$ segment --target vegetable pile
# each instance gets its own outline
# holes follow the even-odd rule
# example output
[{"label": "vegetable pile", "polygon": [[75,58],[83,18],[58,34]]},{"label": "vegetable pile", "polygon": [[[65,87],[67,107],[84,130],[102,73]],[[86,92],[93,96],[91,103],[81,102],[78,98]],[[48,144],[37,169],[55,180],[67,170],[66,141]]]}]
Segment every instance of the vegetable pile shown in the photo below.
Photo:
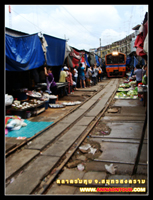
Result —
[{"label": "vegetable pile", "polygon": [[134,85],[136,84],[136,81],[132,81],[127,84],[131,85],[129,86]]},{"label": "vegetable pile", "polygon": [[136,96],[138,95],[138,92],[135,90],[131,90],[127,92],[127,96],[131,96],[129,97],[133,96],[131,97]]},{"label": "vegetable pile", "polygon": [[119,87],[125,88],[129,88],[130,87],[129,83],[122,83],[124,84],[120,84]]}]

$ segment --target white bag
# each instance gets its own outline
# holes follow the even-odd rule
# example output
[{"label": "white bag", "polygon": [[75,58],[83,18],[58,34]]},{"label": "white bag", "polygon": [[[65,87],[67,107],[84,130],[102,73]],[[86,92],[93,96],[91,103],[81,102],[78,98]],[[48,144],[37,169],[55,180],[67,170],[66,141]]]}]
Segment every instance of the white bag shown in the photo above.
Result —
[{"label": "white bag", "polygon": [[116,169],[117,171],[116,166],[113,166],[113,164],[107,165],[105,163],[105,168],[109,173],[114,174],[115,174]]},{"label": "white bag", "polygon": [[74,80],[73,82],[73,86],[76,86],[76,82]]},{"label": "white bag", "polygon": [[13,101],[14,100],[12,95],[5,94],[5,106],[11,105]]},{"label": "white bag", "polygon": [[21,120],[17,119],[12,119],[11,122],[6,125],[6,128],[10,128],[12,130],[21,130],[19,129],[23,126],[27,126],[27,125],[24,121],[24,119]]}]

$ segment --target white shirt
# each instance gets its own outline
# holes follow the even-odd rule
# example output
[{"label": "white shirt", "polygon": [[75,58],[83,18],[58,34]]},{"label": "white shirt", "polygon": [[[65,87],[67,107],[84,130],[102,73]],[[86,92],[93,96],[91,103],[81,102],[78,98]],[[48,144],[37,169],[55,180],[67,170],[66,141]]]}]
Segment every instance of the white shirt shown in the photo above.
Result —
[{"label": "white shirt", "polygon": [[78,70],[74,68],[74,72],[75,71],[74,77],[78,77]]},{"label": "white shirt", "polygon": [[86,78],[89,78],[89,70],[91,72],[93,71],[89,68],[88,67],[86,74]]}]

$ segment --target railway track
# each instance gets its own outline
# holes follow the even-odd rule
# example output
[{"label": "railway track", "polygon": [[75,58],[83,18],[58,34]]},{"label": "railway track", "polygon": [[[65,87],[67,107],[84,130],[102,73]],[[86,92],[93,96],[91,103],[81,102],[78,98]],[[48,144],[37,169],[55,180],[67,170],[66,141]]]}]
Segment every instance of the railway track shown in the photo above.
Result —
[{"label": "railway track", "polygon": [[[54,126],[49,129],[42,134],[37,137],[31,144],[27,145],[24,149],[17,153],[9,157],[6,163],[6,194],[46,194],[51,185],[78,148],[98,122],[100,118],[105,112],[109,105],[115,93],[118,86],[118,79],[111,79],[104,89],[99,92],[73,112],[67,116]],[[44,179],[46,179],[45,183],[46,184],[42,186]],[[14,180],[11,184],[10,180]],[[12,167],[13,163],[15,166]]]},{"label": "railway track", "polygon": [[63,116],[59,117],[58,119],[54,121],[54,123],[47,127],[41,131],[40,131],[33,136],[29,138],[28,138],[21,143],[17,145],[13,148],[10,148],[12,149],[6,151],[5,156],[7,157],[13,153],[17,150],[29,143],[31,143],[34,139],[47,130],[51,127],[55,126],[55,125],[71,113],[78,109],[81,106],[89,100],[95,95],[103,89],[103,87],[105,87],[108,83],[107,81],[106,85],[102,85],[102,87],[100,87],[97,91],[95,90],[87,90],[86,92],[90,91],[88,92],[94,91],[95,93],[91,95],[89,95],[89,97],[84,101],[80,104],[79,104],[72,109]]}]

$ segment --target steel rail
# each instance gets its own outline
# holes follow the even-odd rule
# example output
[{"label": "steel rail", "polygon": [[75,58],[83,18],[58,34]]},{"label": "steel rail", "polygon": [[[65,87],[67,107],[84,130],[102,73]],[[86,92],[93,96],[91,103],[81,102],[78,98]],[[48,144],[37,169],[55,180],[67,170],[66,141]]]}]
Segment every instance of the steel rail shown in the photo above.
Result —
[{"label": "steel rail", "polygon": [[[105,106],[101,111],[95,118],[92,124],[90,124],[80,137],[77,140],[77,144],[72,150],[70,147],[69,151],[71,151],[69,155],[65,158],[60,165],[60,166],[57,167],[55,172],[53,173],[55,167],[56,167],[55,165],[53,169],[52,169],[48,175],[50,175],[49,179],[48,180],[45,185],[45,187],[43,187],[39,190],[38,190],[37,194],[46,194],[47,191],[55,179],[61,171],[63,167],[64,167],[75,152],[78,148],[80,145],[89,134],[95,126],[100,119],[102,117],[109,106],[112,100],[113,99],[118,88],[118,84],[117,84],[115,89],[105,105]],[[37,189],[33,190],[31,194],[34,194],[36,190]],[[64,154],[60,159],[63,159],[63,157],[66,155]],[[74,141],[74,143],[72,145],[75,143],[76,143],[76,141]]]}]

